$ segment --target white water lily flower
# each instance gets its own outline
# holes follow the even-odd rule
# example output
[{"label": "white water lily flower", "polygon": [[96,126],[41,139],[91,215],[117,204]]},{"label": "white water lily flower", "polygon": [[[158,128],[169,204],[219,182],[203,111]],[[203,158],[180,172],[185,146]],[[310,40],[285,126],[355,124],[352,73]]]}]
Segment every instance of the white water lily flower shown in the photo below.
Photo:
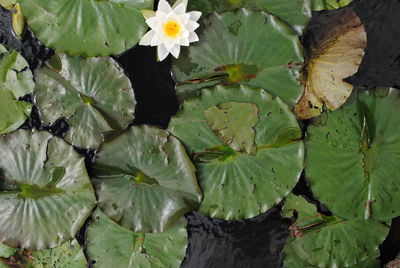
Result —
[{"label": "white water lily flower", "polygon": [[158,46],[157,51],[159,60],[161,61],[167,57],[170,52],[175,58],[178,58],[180,51],[180,46],[189,46],[189,43],[199,41],[197,34],[193,31],[200,26],[197,22],[201,15],[201,12],[196,11],[186,12],[187,4],[187,0],[179,0],[171,7],[166,0],[160,0],[159,2],[157,11],[147,10],[143,10],[142,12],[151,30],[144,35],[140,41],[140,45]]}]

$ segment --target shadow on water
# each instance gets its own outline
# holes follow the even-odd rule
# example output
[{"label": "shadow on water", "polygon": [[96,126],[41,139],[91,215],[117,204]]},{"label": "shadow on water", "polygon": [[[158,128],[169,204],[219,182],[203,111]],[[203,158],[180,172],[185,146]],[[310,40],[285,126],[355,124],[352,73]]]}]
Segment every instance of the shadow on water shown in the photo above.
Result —
[{"label": "shadow on water", "polygon": [[[208,218],[197,213],[189,213],[186,217],[188,221],[189,241],[188,250],[182,268],[226,268],[269,268],[282,267],[281,249],[289,234],[288,227],[294,219],[281,218],[281,204],[267,212],[249,220],[239,221],[225,221]],[[353,84],[368,87],[377,85],[384,86],[400,86],[400,21],[397,16],[400,12],[400,2],[396,0],[360,0],[353,3],[352,7],[361,18],[367,29],[368,46],[358,73],[347,80]],[[171,117],[176,113],[178,106],[174,90],[174,83],[171,77],[171,57],[162,62],[156,62],[156,52],[154,48],[138,46],[119,56],[113,58],[121,64],[133,85],[137,102],[134,124],[149,124],[166,128]],[[0,41],[22,53],[29,63],[32,70],[36,70],[41,63],[52,55],[52,50],[45,47],[27,30],[20,41],[13,34],[11,28],[10,12],[0,7]],[[382,264],[395,258],[400,250],[400,218],[396,218],[393,222],[390,234],[380,248]],[[28,129],[32,128],[46,130],[59,137],[63,137],[70,127],[65,119],[61,119],[49,127],[44,126],[39,113],[35,107],[30,118],[26,121],[22,128]],[[304,196],[311,202],[316,204],[320,212],[326,214],[331,213],[314,198],[303,174],[293,192]],[[315,13],[312,20],[313,25],[308,26],[308,34],[323,25],[324,15],[320,13]],[[85,156],[89,172],[96,152],[76,148],[78,152]],[[78,240],[83,246],[87,223],[77,235]],[[23,99],[34,103],[34,98],[29,95]],[[305,131],[307,122],[303,126]]]}]

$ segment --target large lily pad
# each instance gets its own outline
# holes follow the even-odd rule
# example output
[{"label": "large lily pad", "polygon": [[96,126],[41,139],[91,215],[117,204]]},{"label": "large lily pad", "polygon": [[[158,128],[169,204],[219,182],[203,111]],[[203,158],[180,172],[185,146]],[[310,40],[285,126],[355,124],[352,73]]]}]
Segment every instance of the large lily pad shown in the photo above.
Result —
[{"label": "large lily pad", "polygon": [[61,54],[60,61],[62,66],[61,70],[55,70],[46,66],[40,69],[36,76],[36,89],[37,103],[45,123],[52,124],[59,118],[67,118],[70,128],[66,135],[65,140],[76,146],[86,148],[96,148],[103,142],[105,134],[112,132],[122,132],[132,122],[136,103],[130,81],[115,61],[110,58],[92,58],[86,59],[79,57],[73,57]]},{"label": "large lily pad", "polygon": [[19,0],[23,12],[26,17],[28,25],[34,32],[36,37],[47,46],[57,51],[72,55],[93,56],[103,56],[119,54],[136,45],[144,34],[147,28],[140,9],[152,9],[153,5],[153,0],[113,0],[99,1],[77,0]]},{"label": "large lily pad", "polygon": [[39,251],[32,251],[21,249],[10,248],[0,243],[0,267],[3,268],[17,267],[38,268],[87,268],[87,262],[82,249],[76,240],[72,240],[67,242],[60,246],[55,248]]},{"label": "large lily pad", "polygon": [[32,106],[31,104],[23,101],[18,101],[18,98],[33,92],[34,84],[32,74],[26,61],[17,51],[13,51],[9,52],[4,46],[0,44],[0,134],[11,132],[15,130],[24,123],[24,122],[30,115]]},{"label": "large lily pad", "polygon": [[[400,123],[398,108],[400,104],[400,97],[398,89],[380,89],[376,91],[364,91],[343,107],[333,112],[327,112],[325,119],[316,121],[308,129],[306,164],[306,173],[313,191],[320,201],[336,214],[345,218],[372,218],[382,220],[388,220],[400,215],[400,183],[398,179],[400,175],[398,164],[400,160],[399,152],[400,148],[400,135],[397,127]],[[339,195],[338,191],[345,193]]]},{"label": "large lily pad", "polygon": [[200,41],[182,50],[182,55],[173,63],[173,70],[174,78],[177,83],[177,92],[183,99],[187,94],[191,95],[195,94],[197,89],[207,86],[219,84],[225,85],[236,84],[245,84],[250,86],[263,88],[280,97],[291,105],[295,104],[303,93],[303,87],[299,80],[299,75],[303,62],[302,50],[297,35],[282,22],[274,16],[262,12],[258,12],[245,9],[241,9],[236,12],[227,12],[220,14],[215,13],[203,21],[203,26],[199,34]]},{"label": "large lily pad", "polygon": [[96,199],[85,168],[84,159],[77,154],[74,149],[62,140],[51,136],[46,132],[21,130],[11,133],[0,138],[0,233],[0,241],[12,247],[19,247],[36,250],[55,247],[72,238],[82,225],[95,205]]},{"label": "large lily pad", "polygon": [[96,261],[93,268],[107,268],[111,267],[126,268],[159,268],[163,267],[174,268],[178,268],[185,256],[188,240],[185,220],[182,218],[167,231],[160,233],[153,234],[149,233],[135,233],[120,226],[111,220],[106,216],[100,210],[96,210],[93,215],[87,231],[87,252],[89,259]]},{"label": "large lily pad", "polygon": [[326,268],[345,267],[350,267],[354,268],[359,267],[379,267],[376,260],[379,255],[379,245],[385,238],[389,231],[389,227],[379,222],[372,220],[348,220],[335,216],[326,216],[318,213],[315,205],[308,203],[304,198],[290,194],[285,201],[284,212],[285,216],[292,216],[293,210],[298,212],[297,221],[290,227],[292,235],[290,239],[285,245],[283,250],[284,254],[284,267],[291,268],[297,268],[322,267]]},{"label": "large lily pad", "polygon": [[356,73],[363,57],[365,48],[367,43],[365,29],[359,18],[353,10],[349,8],[339,10],[332,10],[330,15],[325,19],[323,25],[318,27],[319,32],[317,36],[311,35],[309,39],[308,63],[306,69],[306,88],[303,96],[295,108],[295,112],[298,118],[302,119],[306,119],[318,116],[323,110],[324,106],[331,110],[335,110],[345,103],[353,90],[353,86],[342,80]]},{"label": "large lily pad", "polygon": [[[303,167],[303,146],[300,127],[289,107],[280,99],[272,96],[264,90],[251,88],[243,85],[231,88],[219,86],[209,89],[203,89],[199,97],[191,99],[185,102],[178,113],[171,121],[168,129],[183,142],[193,157],[198,171],[198,179],[205,196],[199,210],[206,215],[227,220],[249,218],[264,212],[279,202],[290,192],[297,182]],[[229,137],[240,137],[240,143],[246,147],[238,147],[233,143],[227,142],[220,132],[213,129],[214,124],[210,124],[209,119],[212,115],[216,121],[222,112],[217,107],[236,107],[223,111],[226,125],[221,124],[219,128],[227,130],[230,128],[229,124],[236,124],[230,130]],[[235,108],[248,104],[249,110]]]},{"label": "large lily pad", "polygon": [[93,182],[99,199],[99,206],[106,215],[126,228],[136,231],[145,232],[162,232],[174,223],[186,213],[196,208],[201,199],[201,192],[197,184],[194,168],[183,147],[178,140],[166,131],[146,126],[132,127],[126,132],[110,142],[103,145],[97,154],[94,164],[94,178]]}]

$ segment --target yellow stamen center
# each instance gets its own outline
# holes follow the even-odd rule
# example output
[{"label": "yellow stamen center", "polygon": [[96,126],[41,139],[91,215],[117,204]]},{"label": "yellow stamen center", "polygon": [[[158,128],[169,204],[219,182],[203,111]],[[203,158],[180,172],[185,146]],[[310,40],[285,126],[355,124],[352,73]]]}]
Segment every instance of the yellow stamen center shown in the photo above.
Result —
[{"label": "yellow stamen center", "polygon": [[175,21],[171,21],[173,20],[166,22],[164,26],[164,33],[169,37],[174,37],[178,36],[181,31],[181,24]]}]

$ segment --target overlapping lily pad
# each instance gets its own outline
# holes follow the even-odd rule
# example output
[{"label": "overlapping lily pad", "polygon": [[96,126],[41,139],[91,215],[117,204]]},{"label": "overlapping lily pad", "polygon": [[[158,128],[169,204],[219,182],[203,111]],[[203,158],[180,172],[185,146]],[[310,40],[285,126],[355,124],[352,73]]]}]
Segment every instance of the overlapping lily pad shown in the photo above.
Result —
[{"label": "overlapping lily pad", "polygon": [[157,268],[161,267],[178,268],[185,256],[188,240],[185,220],[182,218],[167,231],[162,233],[153,234],[149,233],[135,233],[120,226],[111,220],[106,216],[100,210],[96,210],[93,215],[87,231],[87,253],[90,260],[95,261],[93,268],[107,268],[111,267],[126,268]]},{"label": "overlapping lily pad", "polygon": [[20,247],[32,250],[37,250],[55,247],[72,238],[82,225],[95,205],[96,198],[85,168],[84,159],[77,154],[72,147],[59,138],[55,138],[46,132],[20,130],[0,137],[0,216],[0,241],[12,247]]},{"label": "overlapping lily pad", "polygon": [[280,97],[290,105],[294,105],[303,93],[303,87],[299,80],[300,72],[303,62],[302,50],[297,35],[282,22],[274,16],[261,12],[253,11],[246,9],[241,9],[236,12],[227,12],[220,14],[213,14],[203,21],[203,26],[199,33],[200,41],[182,50],[181,56],[173,63],[173,72],[177,87],[177,91],[182,99],[195,94],[199,88],[219,84],[225,85],[238,84],[245,84],[250,86],[263,88]]},{"label": "overlapping lily pad", "polygon": [[201,192],[197,184],[194,167],[190,161],[183,147],[178,140],[166,131],[146,126],[132,127],[125,133],[102,146],[96,156],[94,164],[94,177],[93,181],[99,200],[99,206],[107,216],[124,227],[138,232],[163,232],[186,213],[198,207],[201,197]]},{"label": "overlapping lily pad", "polygon": [[[341,108],[333,112],[327,112],[325,118],[315,122],[308,129],[306,165],[306,174],[309,180],[311,187],[318,199],[337,215],[346,218],[372,218],[382,220],[387,220],[400,215],[400,183],[398,179],[400,175],[398,164],[400,160],[399,152],[400,148],[400,135],[398,129],[400,118],[398,111],[400,103],[400,97],[398,89],[377,89],[379,90],[363,91],[351,101]],[[338,191],[345,193],[337,195]]]},{"label": "overlapping lily pad", "polygon": [[28,24],[35,34],[36,37],[47,46],[57,51],[72,55],[93,56],[103,56],[120,54],[137,44],[146,31],[147,27],[140,10],[145,9],[152,9],[153,5],[153,0],[109,0],[105,1],[71,0],[19,0],[23,12],[27,19]]},{"label": "overlapping lily pad", "polygon": [[9,52],[4,46],[0,44],[0,134],[8,133],[15,130],[24,123],[24,122],[30,115],[32,106],[31,104],[23,101],[18,101],[19,98],[34,91],[34,84],[32,74],[26,61],[17,51],[13,51]]},{"label": "overlapping lily pad", "polygon": [[382,243],[389,231],[389,227],[379,222],[372,220],[348,220],[335,216],[326,216],[318,213],[315,205],[309,203],[302,197],[291,194],[287,197],[284,207],[284,215],[288,217],[292,216],[294,210],[298,212],[297,221],[290,227],[292,235],[290,239],[285,245],[283,250],[284,254],[284,267],[291,268],[325,267],[329,268],[340,267],[368,267],[375,268],[378,263],[377,259],[379,255],[379,244]]},{"label": "overlapping lily pad", "polygon": [[295,108],[295,112],[298,118],[302,119],[306,119],[319,116],[323,110],[324,106],[331,110],[335,110],[345,103],[353,90],[353,86],[342,80],[356,73],[363,57],[365,48],[367,44],[365,29],[359,18],[353,10],[349,8],[339,10],[332,10],[329,14],[318,27],[316,32],[311,34],[306,38],[308,50],[308,61],[306,71],[306,88],[303,96]]},{"label": "overlapping lily pad", "polygon": [[176,116],[172,119],[168,129],[183,142],[194,159],[197,169],[199,182],[204,193],[204,197],[199,210],[206,215],[227,220],[249,218],[264,212],[279,202],[290,192],[297,182],[303,167],[303,144],[301,140],[301,131],[299,125],[290,109],[281,99],[274,97],[262,89],[255,89],[242,85],[234,87],[225,87],[219,86],[209,89],[203,89],[199,97],[191,99],[185,102]]},{"label": "overlapping lily pad", "polygon": [[55,248],[39,251],[31,251],[22,249],[10,248],[0,243],[0,268],[19,267],[48,268],[52,267],[63,268],[87,268],[87,262],[82,249],[76,240],[72,240],[67,242],[60,246]]},{"label": "overlapping lily pad", "polygon": [[64,139],[75,146],[92,149],[97,147],[104,141],[104,135],[116,132],[122,132],[132,122],[136,102],[130,81],[116,62],[110,58],[92,58],[86,59],[79,57],[73,57],[65,55],[60,55],[61,70],[48,67],[41,68],[36,75],[36,89],[37,103],[45,123],[52,124],[60,118],[67,118],[70,128]]}]

